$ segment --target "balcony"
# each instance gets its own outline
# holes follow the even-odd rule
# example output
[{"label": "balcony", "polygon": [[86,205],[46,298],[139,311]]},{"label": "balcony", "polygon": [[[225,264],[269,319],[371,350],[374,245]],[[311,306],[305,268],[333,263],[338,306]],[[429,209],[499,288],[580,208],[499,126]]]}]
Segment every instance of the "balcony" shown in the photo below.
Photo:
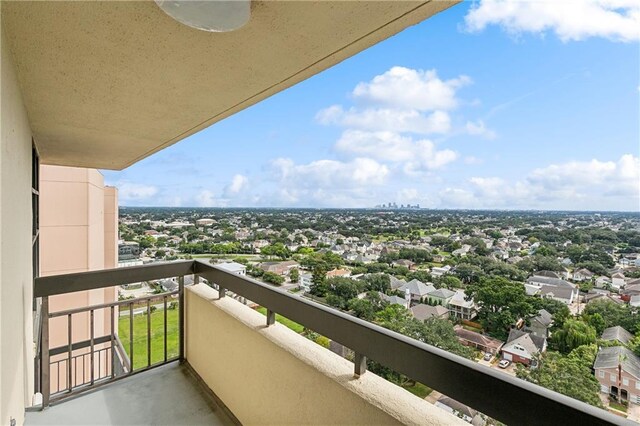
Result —
[{"label": "balcony", "polygon": [[[43,411],[28,413],[27,424],[120,423],[149,423],[162,422],[176,424],[226,424],[230,422],[265,424],[466,424],[459,418],[366,371],[366,359],[370,358],[507,424],[632,424],[626,420],[591,406],[483,366],[375,325],[248,278],[223,271],[209,264],[197,261],[180,261],[126,268],[40,278],[36,280],[35,297],[42,298],[42,340],[36,386],[43,394]],[[160,348],[134,349],[133,334],[119,336],[112,325],[108,336],[91,336],[88,342],[68,341],[66,347],[50,348],[47,340],[49,323],[55,317],[75,313],[48,313],[48,297],[57,294],[194,274],[194,285],[185,287],[183,279],[179,278],[177,291],[157,296],[165,306],[172,296],[176,298],[179,337],[175,347],[164,341]],[[346,360],[275,322],[276,312],[353,350],[356,362]],[[122,301],[83,309],[93,318],[95,309],[105,309],[113,319],[118,311],[133,313],[134,305],[142,305],[149,315],[153,301],[148,297],[141,300]],[[53,357],[66,353],[66,360],[79,356],[76,351],[89,358],[89,380],[77,374],[88,370],[81,364],[65,362],[60,374],[52,372]],[[97,342],[107,347],[105,374],[98,374],[95,365]],[[234,299],[231,295],[251,300],[268,309],[266,317]],[[188,400],[191,416],[174,416]],[[53,386],[58,379],[65,376],[64,386]],[[167,312],[165,308],[163,327],[167,327]],[[147,315],[147,336],[152,331]],[[202,278],[212,285],[198,283]]]}]

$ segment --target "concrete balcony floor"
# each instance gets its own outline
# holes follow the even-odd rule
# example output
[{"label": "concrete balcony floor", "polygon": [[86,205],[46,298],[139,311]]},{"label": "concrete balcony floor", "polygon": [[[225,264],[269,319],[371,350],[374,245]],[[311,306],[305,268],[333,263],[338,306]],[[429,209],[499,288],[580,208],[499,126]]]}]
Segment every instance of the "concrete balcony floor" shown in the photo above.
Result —
[{"label": "concrete balcony floor", "polygon": [[204,389],[202,385],[187,368],[176,363],[167,365],[108,384],[96,390],[59,403],[43,411],[27,413],[25,424],[29,426],[42,425],[143,425],[147,424],[160,425],[231,425],[235,424],[232,420]]}]

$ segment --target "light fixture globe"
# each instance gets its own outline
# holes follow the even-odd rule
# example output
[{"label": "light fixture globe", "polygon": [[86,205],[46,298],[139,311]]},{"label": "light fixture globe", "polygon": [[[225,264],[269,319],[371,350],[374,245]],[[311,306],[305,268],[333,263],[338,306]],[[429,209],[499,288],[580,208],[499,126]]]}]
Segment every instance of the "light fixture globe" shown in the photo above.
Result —
[{"label": "light fixture globe", "polygon": [[155,0],[156,4],[166,13],[174,19],[179,22],[190,27],[205,31],[214,32],[226,32],[238,29],[247,23],[250,17],[250,0]]}]

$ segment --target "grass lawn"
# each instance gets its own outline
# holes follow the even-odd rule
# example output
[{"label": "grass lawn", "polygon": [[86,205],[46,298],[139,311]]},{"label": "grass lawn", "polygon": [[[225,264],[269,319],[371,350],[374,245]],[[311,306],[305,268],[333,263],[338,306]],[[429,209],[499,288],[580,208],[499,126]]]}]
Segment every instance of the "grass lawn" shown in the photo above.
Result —
[{"label": "grass lawn", "polygon": [[[284,325],[297,333],[301,333],[304,331],[304,327],[301,325],[282,316],[276,313],[276,321]],[[258,307],[257,311],[266,316],[267,310],[265,307]]]},{"label": "grass lawn", "polygon": [[609,406],[612,408],[626,413],[627,411],[627,407],[613,400],[610,400],[609,402]]},{"label": "grass lawn", "polygon": [[417,396],[424,399],[427,396],[432,392],[432,389],[418,382],[416,382],[413,386],[409,387],[404,387],[404,389],[408,390],[408,391]]},{"label": "grass lawn", "polygon": [[[147,316],[143,314],[134,315],[133,324],[133,366],[134,370],[147,366]],[[151,314],[151,365],[164,360],[164,319],[163,310],[157,310]],[[177,356],[179,351],[178,340],[178,309],[167,310],[167,356],[170,358]],[[129,345],[129,329],[130,318],[126,316],[119,317],[118,328],[118,333],[121,341],[129,357],[131,357]]]},{"label": "grass lawn", "polygon": [[465,324],[462,324],[462,328],[473,332],[482,333],[483,330],[480,328],[473,327]]}]

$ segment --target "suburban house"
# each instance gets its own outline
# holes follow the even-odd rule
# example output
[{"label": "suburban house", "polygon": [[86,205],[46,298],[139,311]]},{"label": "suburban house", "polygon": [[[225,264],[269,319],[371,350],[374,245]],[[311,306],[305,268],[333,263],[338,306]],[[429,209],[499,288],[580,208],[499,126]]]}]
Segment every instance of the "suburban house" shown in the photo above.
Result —
[{"label": "suburban house", "polygon": [[432,267],[430,272],[432,276],[436,276],[437,277],[442,276],[450,272],[452,266],[446,265],[442,267]]},{"label": "suburban house", "polygon": [[422,321],[432,318],[446,319],[449,315],[449,310],[443,306],[438,305],[436,306],[432,306],[424,304],[417,304],[410,309],[414,317],[419,320]]},{"label": "suburban house", "polygon": [[581,268],[573,272],[573,280],[576,281],[583,281],[590,280],[594,277],[594,273],[585,268]]},{"label": "suburban house", "polygon": [[530,325],[525,326],[525,331],[529,332],[533,335],[545,339],[549,337],[549,329],[553,322],[552,314],[551,314],[543,308],[538,311],[538,315],[530,320]]},{"label": "suburban house", "polygon": [[606,276],[598,276],[596,279],[595,283],[595,287],[600,288],[605,288],[606,286],[610,286],[612,283],[611,278],[610,278]]},{"label": "suburban house", "polygon": [[618,272],[611,275],[611,285],[614,289],[619,290],[626,285],[626,280],[624,274]]},{"label": "suburban house", "polygon": [[397,290],[401,287],[407,284],[407,282],[405,280],[399,279],[393,276],[390,276],[390,286],[392,290]]},{"label": "suburban house", "polygon": [[601,387],[601,392],[606,393],[617,399],[624,401],[628,401],[636,404],[640,404],[640,358],[628,349],[622,346],[600,348],[594,364],[594,374]]},{"label": "suburban house", "polygon": [[563,279],[537,275],[533,275],[527,279],[525,286],[528,294],[536,294],[536,292],[544,297],[550,297],[569,305],[573,303],[577,299],[579,291],[578,286]]},{"label": "suburban house", "polygon": [[288,260],[290,261],[274,262],[264,262],[260,264],[260,268],[265,272],[269,272],[274,273],[280,275],[288,275],[291,269],[299,267],[299,265],[296,261]]},{"label": "suburban house", "polygon": [[405,267],[411,270],[414,270],[416,264],[412,261],[405,259],[400,259],[393,262],[393,265],[398,266]]},{"label": "suburban house", "polygon": [[472,300],[466,300],[466,293],[462,290],[458,289],[453,296],[448,302],[447,307],[449,309],[450,315],[452,318],[464,320],[470,320],[474,318],[477,314],[477,310],[475,304]]},{"label": "suburban house", "polygon": [[513,328],[510,332],[506,343],[502,348],[502,358],[506,360],[523,364],[528,366],[531,365],[534,360],[534,356],[546,350],[546,339],[533,335],[530,333]]},{"label": "suburban house", "polygon": [[450,300],[455,296],[455,292],[445,288],[441,288],[430,292],[427,296],[430,303],[435,304],[439,304],[443,306],[447,306]]},{"label": "suburban house", "polygon": [[630,281],[620,293],[623,300],[628,301],[629,301],[632,296],[636,296],[640,295],[640,283],[633,283]]},{"label": "suburban house", "polygon": [[504,342],[476,332],[466,329],[459,325],[455,325],[454,330],[460,343],[477,349],[483,352],[495,355],[499,352],[504,343]]},{"label": "suburban house", "polygon": [[426,284],[416,279],[414,279],[396,289],[404,293],[408,291],[411,296],[411,299],[414,300],[419,301],[430,293],[437,289],[430,283]]},{"label": "suburban house", "polygon": [[465,421],[474,425],[481,425],[485,424],[485,419],[483,419],[478,411],[449,397],[442,395],[435,403],[434,405],[442,409],[451,413],[456,416],[461,418]]},{"label": "suburban house", "polygon": [[242,264],[235,262],[223,262],[221,263],[215,264],[215,266],[233,274],[245,276],[246,274],[246,266]]},{"label": "suburban house", "polygon": [[634,336],[629,332],[623,328],[619,326],[610,327],[605,329],[602,334],[601,339],[605,341],[616,341],[623,345],[628,345],[629,341],[633,339]]},{"label": "suburban house", "polygon": [[336,268],[326,273],[326,278],[341,277],[348,277],[351,275],[351,271],[346,269],[338,269]]},{"label": "suburban house", "polygon": [[313,277],[311,273],[301,273],[299,277],[299,287],[306,292],[310,291]]},{"label": "suburban house", "polygon": [[402,297],[394,295],[390,295],[390,296],[383,293],[379,292],[381,299],[392,305],[395,304],[402,306],[409,310],[410,307],[410,297]]}]

